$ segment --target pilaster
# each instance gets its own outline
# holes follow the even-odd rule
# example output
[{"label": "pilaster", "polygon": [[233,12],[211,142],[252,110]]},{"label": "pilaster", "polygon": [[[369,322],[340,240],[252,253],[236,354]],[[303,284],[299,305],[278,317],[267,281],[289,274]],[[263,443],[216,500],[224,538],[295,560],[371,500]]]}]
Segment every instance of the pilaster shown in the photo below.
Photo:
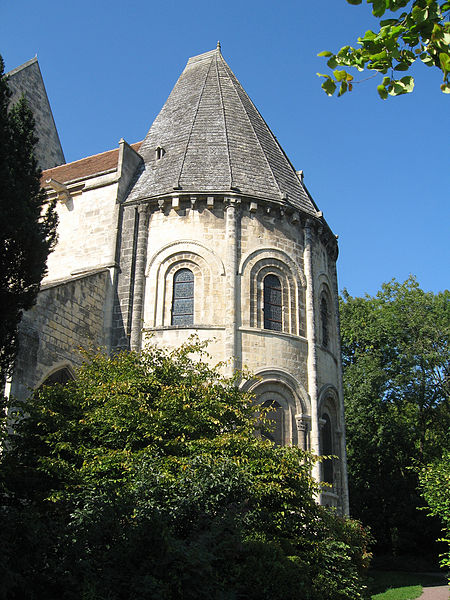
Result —
[{"label": "pilaster", "polygon": [[148,227],[148,216],[149,212],[147,204],[140,204],[137,209],[138,213],[138,229],[136,251],[135,272],[133,294],[133,301],[130,344],[131,350],[140,351],[141,341],[142,321],[144,292],[145,272],[145,268],[147,249]]},{"label": "pilaster", "polygon": [[[310,397],[311,407],[311,450],[315,455],[320,455],[320,442],[319,425],[318,402],[317,361],[316,336],[316,326],[314,296],[314,279],[312,253],[312,247],[313,243],[312,239],[311,222],[308,218],[304,228],[304,267],[306,283],[306,324],[308,347],[307,367],[308,371],[308,392]],[[313,475],[319,482],[320,478],[320,463],[315,463],[313,470]]]},{"label": "pilaster", "polygon": [[240,198],[231,197],[225,199],[224,203],[225,211],[225,219],[226,259],[225,263],[226,273],[226,340],[225,344],[226,356],[230,358],[230,374],[233,374],[240,364],[237,335],[238,335],[237,277],[238,267],[239,241],[240,236],[239,225],[239,212]]}]

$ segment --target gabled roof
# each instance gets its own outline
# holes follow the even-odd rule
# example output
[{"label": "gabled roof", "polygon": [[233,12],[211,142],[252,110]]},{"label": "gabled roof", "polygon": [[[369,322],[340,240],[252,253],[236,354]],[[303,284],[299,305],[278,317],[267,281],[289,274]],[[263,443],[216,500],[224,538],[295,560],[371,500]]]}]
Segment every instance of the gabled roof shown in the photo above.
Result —
[{"label": "gabled roof", "polygon": [[38,139],[36,150],[36,156],[40,167],[44,169],[59,165],[65,162],[64,156],[60,141],[37,58],[36,57],[7,73],[9,87],[12,93],[9,104],[14,105],[24,93],[35,120],[35,132]]},{"label": "gabled roof", "polygon": [[[117,169],[118,165],[119,147],[99,154],[84,158],[74,162],[68,163],[43,171],[41,181],[42,188],[46,186],[46,180],[53,179],[61,183],[65,183],[82,179]],[[138,153],[142,142],[137,142],[130,145]]]},{"label": "gabled roof", "polygon": [[317,210],[281,147],[254,105],[223,58],[219,46],[215,50],[190,58],[164,106],[154,122],[142,144],[140,151],[144,161],[140,174],[128,198],[130,201],[172,193],[176,190],[199,193],[228,193],[235,191],[243,195],[271,200],[283,204],[287,204],[316,216]]}]

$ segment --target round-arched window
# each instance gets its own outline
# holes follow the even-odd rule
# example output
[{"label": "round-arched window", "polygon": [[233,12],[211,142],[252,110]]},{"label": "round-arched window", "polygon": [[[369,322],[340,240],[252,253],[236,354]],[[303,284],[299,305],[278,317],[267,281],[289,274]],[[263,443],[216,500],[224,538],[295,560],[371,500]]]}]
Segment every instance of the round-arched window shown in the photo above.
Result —
[{"label": "round-arched window", "polygon": [[280,280],[276,275],[270,274],[264,278],[264,328],[269,330],[280,331],[282,330],[282,292]]},{"label": "round-arched window", "polygon": [[268,400],[262,404],[262,407],[271,409],[267,412],[268,428],[263,428],[262,432],[262,436],[278,445],[283,445],[284,441],[284,411],[280,404],[274,400]]},{"label": "round-arched window", "polygon": [[194,321],[194,274],[190,269],[184,268],[175,272],[173,279],[173,289],[172,312],[171,325],[192,325]]},{"label": "round-arched window", "polygon": [[[330,417],[326,413],[321,416],[324,422],[322,429],[322,455],[328,456],[333,455],[333,448],[332,427]],[[334,481],[333,462],[333,458],[328,458],[323,460],[322,464],[323,472],[323,481],[332,485]]]},{"label": "round-arched window", "polygon": [[328,308],[328,304],[326,299],[323,296],[321,300],[320,310],[321,324],[322,344],[326,349],[329,344],[329,325]]}]

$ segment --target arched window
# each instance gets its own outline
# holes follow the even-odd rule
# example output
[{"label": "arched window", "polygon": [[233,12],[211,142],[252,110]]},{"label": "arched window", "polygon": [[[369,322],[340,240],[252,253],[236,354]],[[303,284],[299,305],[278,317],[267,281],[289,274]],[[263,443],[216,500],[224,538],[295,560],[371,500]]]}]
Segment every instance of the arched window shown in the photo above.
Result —
[{"label": "arched window", "polygon": [[278,445],[282,445],[284,442],[284,411],[280,404],[274,400],[268,400],[262,404],[262,408],[270,408],[270,410],[267,414],[268,424],[268,428],[264,428],[262,431],[262,436]]},{"label": "arched window", "polygon": [[270,274],[264,278],[264,328],[269,330],[280,331],[282,330],[282,292],[280,280],[277,276]]},{"label": "arched window", "polygon": [[52,386],[57,384],[62,385],[66,384],[74,379],[73,375],[67,367],[63,367],[54,372],[45,379],[43,383],[38,387],[42,388],[44,386]]},{"label": "arched window", "polygon": [[[331,421],[328,414],[324,413],[322,416],[323,421],[322,434],[322,455],[328,456],[333,455],[333,447],[332,428]],[[329,458],[322,461],[323,475],[323,481],[330,484],[333,484],[334,480],[333,463],[333,459]]]},{"label": "arched window", "polygon": [[329,327],[328,308],[328,304],[326,298],[322,296],[320,308],[321,328],[322,340],[322,344],[326,349],[329,344]]},{"label": "arched window", "polygon": [[194,321],[194,277],[193,273],[190,269],[184,268],[178,270],[174,275],[173,282],[172,318],[171,325],[192,325]]}]

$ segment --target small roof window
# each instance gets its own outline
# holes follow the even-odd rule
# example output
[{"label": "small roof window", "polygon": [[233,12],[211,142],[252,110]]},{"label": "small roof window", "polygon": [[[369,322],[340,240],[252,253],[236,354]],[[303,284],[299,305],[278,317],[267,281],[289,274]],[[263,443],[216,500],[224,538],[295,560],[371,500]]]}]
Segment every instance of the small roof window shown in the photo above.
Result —
[{"label": "small roof window", "polygon": [[156,160],[160,160],[165,154],[165,150],[160,146],[158,146],[155,150],[155,156]]}]

